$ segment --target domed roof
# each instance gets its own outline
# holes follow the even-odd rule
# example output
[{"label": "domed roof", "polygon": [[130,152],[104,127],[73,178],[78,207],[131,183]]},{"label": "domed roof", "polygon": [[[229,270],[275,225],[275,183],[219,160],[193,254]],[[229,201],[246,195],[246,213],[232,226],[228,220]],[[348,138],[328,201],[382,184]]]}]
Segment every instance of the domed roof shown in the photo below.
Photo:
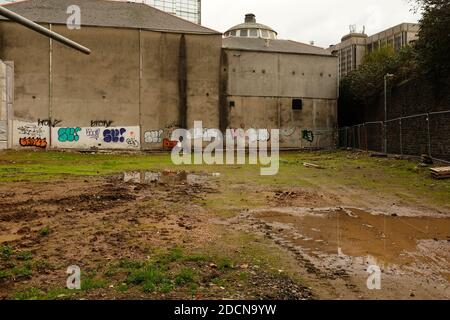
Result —
[{"label": "domed roof", "polygon": [[225,32],[225,37],[246,37],[259,38],[276,39],[277,35],[277,32],[269,26],[262,24],[256,22],[256,16],[253,14],[246,14],[244,23],[236,25]]}]

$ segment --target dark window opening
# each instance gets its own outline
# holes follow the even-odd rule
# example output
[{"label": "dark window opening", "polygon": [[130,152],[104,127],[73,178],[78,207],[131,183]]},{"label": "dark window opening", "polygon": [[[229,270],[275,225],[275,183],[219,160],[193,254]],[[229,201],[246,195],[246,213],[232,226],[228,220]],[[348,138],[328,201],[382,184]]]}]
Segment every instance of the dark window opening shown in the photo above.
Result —
[{"label": "dark window opening", "polygon": [[235,107],[235,101],[230,101],[229,104],[230,107]]},{"label": "dark window opening", "polygon": [[303,103],[302,99],[293,99],[292,102],[292,109],[295,110],[302,110],[303,104]]}]

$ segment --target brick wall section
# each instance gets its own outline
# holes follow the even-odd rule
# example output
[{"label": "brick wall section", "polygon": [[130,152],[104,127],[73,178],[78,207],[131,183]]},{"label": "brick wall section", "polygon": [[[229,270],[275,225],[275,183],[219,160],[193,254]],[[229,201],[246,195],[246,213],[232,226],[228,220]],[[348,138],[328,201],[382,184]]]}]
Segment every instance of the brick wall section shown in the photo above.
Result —
[{"label": "brick wall section", "polygon": [[[421,116],[405,119],[398,121],[388,122],[387,127],[388,143],[387,147],[388,153],[412,155],[431,154],[434,158],[450,161],[450,113],[430,115],[429,122],[430,142],[428,138],[428,127],[427,116]],[[415,80],[403,83],[388,90],[388,119],[393,119],[427,113],[450,110],[450,87],[437,93],[426,81]],[[364,122],[384,121],[384,94],[366,106],[358,106],[363,109],[359,120],[353,119],[350,113],[344,111],[339,113],[348,115],[346,119],[340,119],[340,122],[350,125],[355,125],[361,123],[361,117]],[[369,150],[378,151],[384,151],[384,138],[381,124],[367,125],[367,142]],[[358,148],[365,149],[365,145],[362,145]],[[346,108],[341,104],[338,108]],[[345,142],[341,139],[341,143]]]}]

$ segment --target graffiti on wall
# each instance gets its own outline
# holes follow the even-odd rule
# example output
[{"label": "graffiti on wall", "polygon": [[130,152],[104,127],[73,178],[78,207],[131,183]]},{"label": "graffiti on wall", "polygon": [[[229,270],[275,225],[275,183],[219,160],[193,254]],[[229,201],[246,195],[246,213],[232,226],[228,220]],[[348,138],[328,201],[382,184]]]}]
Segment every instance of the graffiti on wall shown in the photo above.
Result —
[{"label": "graffiti on wall", "polygon": [[140,148],[140,129],[138,126],[135,127],[73,127],[55,128],[52,132],[52,146],[64,148],[83,149],[136,149]]},{"label": "graffiti on wall", "polygon": [[81,128],[77,127],[69,127],[65,128],[59,128],[58,131],[58,141],[61,142],[74,142],[79,141],[80,138],[78,133],[81,131]]},{"label": "graffiti on wall", "polygon": [[164,140],[163,138],[163,149],[167,150],[171,150],[177,146],[178,142],[178,141],[167,139],[169,138],[165,138]]},{"label": "graffiti on wall", "polygon": [[86,129],[85,133],[88,138],[95,140],[99,140],[100,136],[101,129],[87,128]]},{"label": "graffiti on wall", "polygon": [[314,133],[310,130],[302,130],[302,139],[303,139],[311,143],[314,142]]},{"label": "graffiti on wall", "polygon": [[115,121],[107,120],[91,120],[91,127],[106,127],[106,128],[110,127],[113,123]]},{"label": "graffiti on wall", "polygon": [[125,134],[127,130],[125,128],[122,128],[118,129],[107,129],[103,131],[103,141],[106,143],[116,143],[120,142],[121,143],[125,142],[125,139],[124,134]]},{"label": "graffiti on wall", "polygon": [[37,122],[34,123],[18,121],[14,121],[13,126],[13,140],[16,146],[25,147],[30,147],[45,148],[48,146],[49,128],[48,126],[43,126],[41,121],[41,125]]},{"label": "graffiti on wall", "polygon": [[19,140],[19,144],[23,147],[31,147],[46,148],[47,146],[47,142],[46,138],[39,138],[29,137],[27,138],[20,138]]},{"label": "graffiti on wall", "polygon": [[144,141],[147,143],[160,143],[162,142],[164,130],[160,129],[162,130],[151,130],[144,133]]},{"label": "graffiti on wall", "polygon": [[40,138],[45,135],[45,130],[41,127],[37,125],[33,124],[28,124],[26,125],[22,125],[17,127],[18,134],[35,138]]},{"label": "graffiti on wall", "polygon": [[47,127],[55,127],[63,121],[61,120],[59,120],[50,118],[48,119],[38,119],[38,126]]}]

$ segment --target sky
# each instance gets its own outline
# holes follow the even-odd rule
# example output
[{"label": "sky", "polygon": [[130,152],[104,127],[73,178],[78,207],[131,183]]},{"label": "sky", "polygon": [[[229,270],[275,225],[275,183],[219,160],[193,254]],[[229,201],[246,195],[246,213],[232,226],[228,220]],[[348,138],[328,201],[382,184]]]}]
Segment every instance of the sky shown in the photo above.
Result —
[{"label": "sky", "polygon": [[314,41],[315,45],[326,48],[333,44],[339,43],[341,38],[349,32],[349,25],[356,25],[357,31],[361,31],[365,25],[366,34],[371,35],[404,22],[417,22],[420,18],[420,14],[415,14],[410,0],[202,0],[202,24],[215,30],[223,32],[235,25],[243,22],[246,13],[252,13],[256,15],[257,21],[270,26],[277,31],[280,39],[288,39],[308,43]]},{"label": "sky", "polygon": [[339,43],[342,36],[349,33],[349,25],[357,25],[357,31],[362,31],[363,26],[367,27],[365,32],[370,35],[404,22],[417,22],[420,18],[420,14],[414,14],[412,4],[407,0],[279,0],[202,0],[202,24],[215,30],[223,32],[235,25],[243,22],[246,13],[254,13],[258,22],[268,25],[278,32],[279,38],[293,40],[308,43],[313,40],[317,46],[326,47],[332,44]]}]

